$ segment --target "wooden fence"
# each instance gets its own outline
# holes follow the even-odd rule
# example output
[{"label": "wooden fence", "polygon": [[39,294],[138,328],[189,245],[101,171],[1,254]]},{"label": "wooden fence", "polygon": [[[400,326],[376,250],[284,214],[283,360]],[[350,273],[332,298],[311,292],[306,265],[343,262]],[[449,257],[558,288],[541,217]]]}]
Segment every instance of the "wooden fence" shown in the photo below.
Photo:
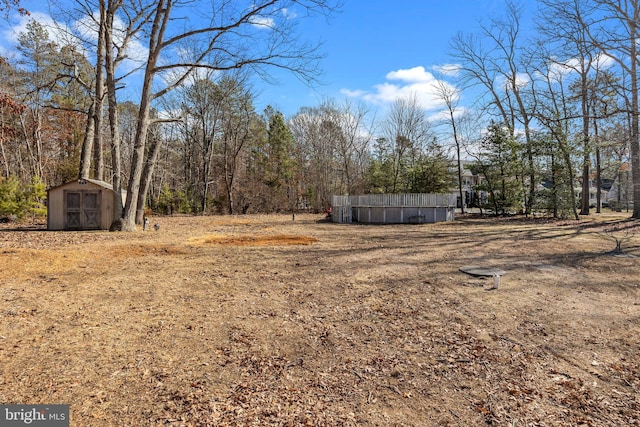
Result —
[{"label": "wooden fence", "polygon": [[349,223],[353,222],[390,224],[395,223],[429,223],[454,220],[457,201],[457,194],[436,194],[415,193],[411,194],[384,194],[333,196],[333,221],[339,223]]}]

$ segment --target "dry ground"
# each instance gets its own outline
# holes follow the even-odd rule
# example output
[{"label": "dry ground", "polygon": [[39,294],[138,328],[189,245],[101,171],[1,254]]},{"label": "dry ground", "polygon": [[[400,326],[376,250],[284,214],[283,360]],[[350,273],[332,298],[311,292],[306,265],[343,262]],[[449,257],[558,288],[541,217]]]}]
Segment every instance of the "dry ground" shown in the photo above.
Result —
[{"label": "dry ground", "polygon": [[[639,224],[614,213],[574,221],[554,222],[540,220],[461,218],[452,223],[383,226],[341,225],[323,222],[320,215],[279,216],[154,218],[161,230],[130,233],[44,231],[42,227],[0,228],[0,403],[70,403],[72,426],[306,426],[622,426],[640,425],[640,258],[640,234]],[[468,264],[506,269],[498,290],[487,290],[494,281],[469,277],[458,270]],[[614,256],[612,236],[629,238],[621,245],[626,256]],[[607,232],[613,225],[631,232]]]}]

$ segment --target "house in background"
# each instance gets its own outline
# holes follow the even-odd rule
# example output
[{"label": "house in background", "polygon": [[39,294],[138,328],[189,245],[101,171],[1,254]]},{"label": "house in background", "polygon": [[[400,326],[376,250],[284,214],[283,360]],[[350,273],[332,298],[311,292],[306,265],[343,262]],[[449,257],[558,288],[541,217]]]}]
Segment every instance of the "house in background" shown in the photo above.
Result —
[{"label": "house in background", "polygon": [[616,210],[625,208],[628,209],[633,206],[633,190],[631,172],[629,163],[623,163],[620,167],[608,190],[606,199],[603,198],[608,206],[615,208]]},{"label": "house in background", "polygon": [[[609,178],[601,178],[601,183],[600,187],[601,199],[600,198],[601,207],[608,206],[609,202],[615,197],[616,189],[614,186],[614,180]],[[598,186],[594,175],[590,178],[589,185],[589,206],[593,208],[597,207],[597,200]],[[580,201],[582,197],[582,186],[576,188],[577,200]]]},{"label": "house in background", "polygon": [[[484,183],[486,179],[481,174],[473,173],[469,167],[470,162],[463,162],[462,177],[462,188],[465,199],[464,204],[465,207],[470,207],[479,206],[487,201],[487,191],[478,191],[476,187]],[[458,199],[458,207],[461,207],[461,201]],[[452,192],[457,191],[452,189]]]},{"label": "house in background", "polygon": [[111,185],[103,181],[88,179],[79,179],[48,189],[47,194],[47,229],[52,230],[108,230],[114,220],[113,197],[114,191]]}]

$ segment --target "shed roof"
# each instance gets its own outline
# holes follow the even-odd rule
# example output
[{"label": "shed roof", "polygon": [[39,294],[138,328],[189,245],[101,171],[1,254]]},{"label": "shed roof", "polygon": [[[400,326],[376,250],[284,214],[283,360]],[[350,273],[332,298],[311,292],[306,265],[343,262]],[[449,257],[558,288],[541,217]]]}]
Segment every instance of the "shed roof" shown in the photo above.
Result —
[{"label": "shed roof", "polygon": [[71,181],[49,188],[47,191],[50,191],[63,187],[72,183],[79,182],[77,183],[89,182],[93,184],[104,188],[113,191],[113,186],[110,184],[104,181],[92,179],[79,179]]}]

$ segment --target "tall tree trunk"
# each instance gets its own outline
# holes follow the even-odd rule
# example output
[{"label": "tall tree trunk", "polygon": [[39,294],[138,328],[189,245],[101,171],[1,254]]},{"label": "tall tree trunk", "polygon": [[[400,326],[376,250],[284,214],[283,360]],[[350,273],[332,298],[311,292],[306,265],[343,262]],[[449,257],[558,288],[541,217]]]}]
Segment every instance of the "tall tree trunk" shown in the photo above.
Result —
[{"label": "tall tree trunk", "polygon": [[630,142],[633,195],[634,204],[632,217],[636,219],[640,219],[640,126],[639,122],[640,118],[638,86],[638,52],[636,40],[637,40],[637,21],[632,20],[630,24],[631,29],[630,34],[631,40],[630,47],[631,59],[630,63],[631,70],[630,74],[631,82],[631,115],[631,135]]},{"label": "tall tree trunk", "polygon": [[202,186],[203,188],[201,204],[201,212],[203,216],[205,214],[208,206],[208,194],[211,181],[210,180],[211,165],[213,160],[215,131],[217,118],[215,118],[210,138],[205,136],[203,142],[204,142],[205,150],[203,157],[203,161]]},{"label": "tall tree trunk", "polygon": [[554,219],[559,217],[558,216],[559,209],[558,190],[559,174],[556,165],[555,153],[552,150],[551,155],[551,161],[552,181],[553,179],[552,188],[552,193],[551,197],[552,207],[552,215]]},{"label": "tall tree trunk", "polygon": [[4,146],[3,139],[4,138],[0,137],[0,153],[2,157],[4,167],[3,170],[3,177],[8,178],[10,173],[9,167],[9,163],[6,155],[6,151]]},{"label": "tall tree trunk", "polygon": [[583,154],[582,177],[582,187],[581,208],[580,215],[589,215],[590,211],[590,157],[591,153],[589,131],[589,110],[587,97],[588,95],[586,76],[583,72],[582,76],[581,101],[582,123]]},{"label": "tall tree trunk", "polygon": [[144,210],[148,193],[153,175],[154,169],[161,147],[161,139],[159,135],[154,135],[151,139],[151,143],[145,166],[141,180],[141,187],[138,196],[136,215],[136,224],[140,224],[143,223],[144,217]]},{"label": "tall tree trunk", "polygon": [[[137,125],[133,152],[132,167],[127,189],[127,197],[124,209],[123,216],[122,231],[135,231],[141,181],[143,173],[146,141],[146,135],[149,127],[150,105],[150,101],[143,96],[137,120]],[[151,78],[149,78],[149,83],[145,82],[143,89],[143,94],[151,91]]]},{"label": "tall tree trunk", "polygon": [[90,178],[91,159],[92,157],[94,137],[94,125],[95,127],[94,117],[97,100],[95,96],[90,106],[87,117],[87,122],[85,128],[85,132],[81,152],[79,172],[79,179],[86,179]]},{"label": "tall tree trunk", "polygon": [[147,63],[144,76],[135,134],[131,172],[127,188],[127,198],[123,214],[122,231],[135,231],[141,181],[143,175],[146,141],[149,128],[151,101],[153,97],[152,86],[155,69],[161,51],[164,31],[171,12],[172,0],[159,0],[156,8],[155,17],[150,36],[151,41]]},{"label": "tall tree trunk", "polygon": [[[582,175],[582,183],[581,187],[582,189],[581,206],[580,215],[590,215],[590,165],[589,154],[585,153],[583,158]],[[583,148],[586,150],[586,147]]]},{"label": "tall tree trunk", "polygon": [[454,140],[456,147],[457,174],[458,178],[458,186],[459,194],[461,202],[461,214],[465,214],[465,196],[463,192],[462,171],[461,149],[461,145],[458,136],[457,128],[453,110],[452,105],[449,109],[449,112]]},{"label": "tall tree trunk", "polygon": [[[640,219],[640,120],[638,82],[638,27],[640,19],[640,3],[636,0],[627,1],[615,0],[594,0],[599,12],[603,13],[606,17],[605,22],[611,21],[615,24],[609,26],[605,31],[620,29],[619,33],[603,39],[599,37],[598,30],[602,28],[596,27],[594,32],[589,31],[591,42],[605,53],[609,57],[616,61],[624,71],[628,73],[631,84],[629,93],[631,122],[629,143],[630,147],[630,157],[632,178],[633,208],[632,218]],[[589,30],[589,25],[584,25]]]},{"label": "tall tree trunk", "polygon": [[594,102],[593,111],[593,119],[594,139],[595,143],[596,179],[596,213],[601,213],[601,190],[602,186],[601,167],[601,161],[599,141],[598,134],[597,113],[596,108]]},{"label": "tall tree trunk", "polygon": [[[105,55],[105,64],[109,122],[111,138],[110,148],[111,150],[112,178],[113,195],[113,215],[114,221],[112,228],[121,228],[120,223],[123,214],[121,156],[121,140],[118,119],[118,115],[116,91],[115,63],[112,50],[108,50]],[[106,13],[105,37],[106,45],[112,45],[113,41],[113,26],[115,10],[118,6],[117,2],[113,2],[109,0],[109,4]]]},{"label": "tall tree trunk", "polygon": [[226,192],[227,192],[228,206],[228,210],[230,215],[234,215],[234,208],[233,208],[235,200],[234,199],[233,192],[230,185],[227,185]]},{"label": "tall tree trunk", "polygon": [[[93,150],[93,178],[100,180],[104,180],[104,158],[102,148],[103,141],[102,134],[104,96],[104,58],[106,49],[105,32],[105,27],[103,11],[101,11],[100,33],[98,43],[97,51],[95,108],[93,112],[93,142],[92,146]],[[104,8],[104,0],[101,0],[101,8]]]},{"label": "tall tree trunk", "polygon": [[[104,76],[103,72],[105,51],[105,27],[104,0],[100,0],[100,19],[97,44],[95,73],[96,71],[95,89],[94,96],[88,114],[81,156],[80,172],[79,174],[81,179],[86,179],[90,177],[91,165],[91,160],[94,153],[96,142],[101,143],[100,132],[104,90]],[[98,165],[94,165],[94,179],[97,175]]]},{"label": "tall tree trunk", "polygon": [[529,178],[529,195],[525,203],[525,214],[529,214],[533,213],[533,207],[535,203],[536,189],[536,184],[535,167],[533,149],[533,143],[531,137],[530,122],[527,115],[529,113],[523,113],[527,118],[525,121],[526,152],[528,164]]},{"label": "tall tree trunk", "polygon": [[94,126],[95,130],[94,134],[93,153],[94,161],[93,159],[94,168],[94,172],[93,177],[97,180],[104,181],[104,156],[103,152],[102,123],[102,111],[103,101],[101,100],[99,109],[96,113],[95,118],[95,124]]},{"label": "tall tree trunk", "polygon": [[571,200],[571,205],[572,211],[574,215],[574,219],[579,220],[579,215],[577,210],[575,201],[576,199],[575,189],[573,184],[574,180],[573,163],[571,159],[571,154],[565,140],[562,141],[559,141],[565,165],[567,169],[569,181],[570,194]]}]

